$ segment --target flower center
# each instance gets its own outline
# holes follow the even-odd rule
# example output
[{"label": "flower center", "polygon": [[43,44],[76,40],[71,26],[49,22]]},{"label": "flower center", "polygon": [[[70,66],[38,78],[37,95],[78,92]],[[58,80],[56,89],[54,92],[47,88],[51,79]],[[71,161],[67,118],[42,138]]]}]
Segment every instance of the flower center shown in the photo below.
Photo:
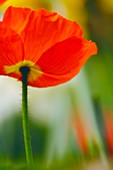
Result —
[{"label": "flower center", "polygon": [[22,66],[21,68],[20,66],[20,72],[24,74],[24,73],[27,74],[30,72],[30,68],[26,66]]},{"label": "flower center", "polygon": [[34,81],[39,77],[41,76],[43,72],[41,70],[36,64],[35,66],[35,63],[28,60],[23,60],[25,61],[22,61],[10,66],[5,66],[4,69],[5,67],[5,72],[7,75],[12,73],[16,73],[16,74],[20,75],[21,78],[22,73],[26,72],[24,73],[28,72],[28,82],[30,82]]}]

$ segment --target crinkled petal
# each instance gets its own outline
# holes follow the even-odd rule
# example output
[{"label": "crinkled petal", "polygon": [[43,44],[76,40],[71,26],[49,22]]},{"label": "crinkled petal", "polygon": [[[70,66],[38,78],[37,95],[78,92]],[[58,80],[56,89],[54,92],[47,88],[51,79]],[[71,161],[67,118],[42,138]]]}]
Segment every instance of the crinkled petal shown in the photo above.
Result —
[{"label": "crinkled petal", "polygon": [[80,70],[76,70],[76,73],[68,74],[62,76],[58,76],[45,73],[44,73],[38,78],[36,78],[38,79],[32,82],[28,82],[28,85],[35,87],[43,88],[52,86],[56,86],[64,83],[72,79],[79,71]]},{"label": "crinkled petal", "polygon": [[32,9],[22,8],[17,8],[9,7],[5,13],[4,15],[3,22],[10,27],[10,28],[15,30],[21,37],[24,43],[25,49],[25,58],[26,60],[30,60],[34,62],[36,62],[44,52],[58,42],[60,42],[70,37],[74,36],[81,37],[82,35],[82,30],[79,25],[75,22],[70,21],[66,19],[54,12],[47,12],[46,10],[42,9],[35,11],[30,10]]},{"label": "crinkled petal", "polygon": [[51,48],[44,53],[40,58],[36,64],[39,66],[42,71],[43,72],[54,75],[63,75],[71,73],[75,71],[78,67],[82,67],[82,66],[87,59],[92,55],[97,53],[97,48],[94,42],[88,41],[84,39],[80,39],[76,37],[72,37],[68,39],[56,44]]},{"label": "crinkled petal", "polygon": [[74,77],[80,70],[83,65],[87,60],[90,56],[97,53],[97,49],[96,44],[91,41],[88,41],[84,39],[79,39],[75,37],[72,37],[68,39],[63,41],[63,42],[58,43],[44,53],[40,58],[36,64],[38,65],[43,73],[37,80],[29,84],[32,84],[32,86],[40,87],[44,87],[53,86],[64,83],[64,82],[68,81]]},{"label": "crinkled petal", "polygon": [[28,23],[31,12],[31,9],[26,8],[22,9],[24,8],[19,8],[9,7],[5,12],[3,17],[3,21],[5,25],[9,27],[19,34],[21,34],[21,33],[27,24]]},{"label": "crinkled petal", "polygon": [[10,66],[15,64],[23,60],[24,56],[24,50],[22,42],[18,34],[14,31],[5,26],[1,21],[0,24],[0,74],[6,74],[4,68],[6,66]]}]

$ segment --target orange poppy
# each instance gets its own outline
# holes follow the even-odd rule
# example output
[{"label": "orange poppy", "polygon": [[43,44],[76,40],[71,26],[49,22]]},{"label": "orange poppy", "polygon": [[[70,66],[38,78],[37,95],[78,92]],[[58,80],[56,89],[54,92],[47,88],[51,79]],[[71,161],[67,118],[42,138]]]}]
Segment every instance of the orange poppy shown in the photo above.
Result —
[{"label": "orange poppy", "polygon": [[30,68],[30,71],[28,77],[28,85],[36,87],[43,87],[54,86],[68,81],[74,77],[80,70],[83,65],[90,56],[97,53],[97,47],[95,43],[82,38],[82,30],[76,22],[70,21],[64,18],[58,14],[54,12],[49,12],[44,9],[40,9],[36,11],[26,8],[19,8],[9,7],[6,11],[4,15],[3,20],[0,24],[0,75],[7,75],[21,80],[21,76],[20,69],[22,66],[26,66]]},{"label": "orange poppy", "polygon": [[0,5],[1,5],[7,1],[8,0],[0,0]]}]

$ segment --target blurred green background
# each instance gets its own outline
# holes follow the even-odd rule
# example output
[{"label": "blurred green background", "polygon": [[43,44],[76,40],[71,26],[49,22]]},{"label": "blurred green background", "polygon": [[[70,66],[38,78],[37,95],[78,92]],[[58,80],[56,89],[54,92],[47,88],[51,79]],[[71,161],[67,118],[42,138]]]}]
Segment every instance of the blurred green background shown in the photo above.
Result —
[{"label": "blurred green background", "polygon": [[[98,55],[91,57],[79,74],[72,80],[66,84],[55,87],[43,89],[38,89],[29,87],[29,114],[31,133],[31,137],[34,156],[35,161],[34,166],[36,170],[47,170],[63,170],[61,169],[70,170],[108,170],[113,168],[112,162],[113,154],[113,46],[112,48],[113,40],[113,0],[34,0],[8,0],[0,9],[2,18],[4,11],[9,5],[26,7],[30,7],[34,9],[45,8],[50,11],[56,11],[68,19],[74,20],[80,24],[84,31],[84,37],[95,41],[98,47]],[[5,169],[26,169],[24,148],[21,121],[21,83],[11,78],[1,76],[0,79],[0,170]]]}]

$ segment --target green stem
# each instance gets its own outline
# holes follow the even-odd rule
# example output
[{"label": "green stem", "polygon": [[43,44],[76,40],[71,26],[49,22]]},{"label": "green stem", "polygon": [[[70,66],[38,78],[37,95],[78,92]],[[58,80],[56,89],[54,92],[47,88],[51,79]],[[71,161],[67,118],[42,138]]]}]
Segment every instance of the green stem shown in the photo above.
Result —
[{"label": "green stem", "polygon": [[28,108],[27,93],[27,82],[28,76],[30,69],[27,67],[22,67],[21,66],[20,71],[22,75],[22,120],[23,130],[24,140],[25,148],[27,163],[28,167],[31,167],[33,163],[32,149],[31,146],[30,134],[29,127],[28,112]]}]

